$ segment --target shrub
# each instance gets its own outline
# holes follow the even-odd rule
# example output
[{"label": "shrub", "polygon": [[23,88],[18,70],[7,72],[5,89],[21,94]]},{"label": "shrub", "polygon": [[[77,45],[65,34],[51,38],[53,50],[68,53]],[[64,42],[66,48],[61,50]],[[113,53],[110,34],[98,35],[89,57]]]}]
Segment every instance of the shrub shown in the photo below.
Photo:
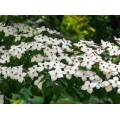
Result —
[{"label": "shrub", "polygon": [[120,39],[115,37],[116,44],[115,44],[101,40],[101,45],[95,43],[91,41],[80,40],[79,42],[75,42],[61,38],[60,33],[55,30],[51,30],[48,28],[43,27],[39,28],[30,26],[26,24],[18,23],[12,23],[11,25],[7,25],[1,22],[0,27],[0,87],[1,95],[4,95],[4,103],[120,103],[120,56]]}]

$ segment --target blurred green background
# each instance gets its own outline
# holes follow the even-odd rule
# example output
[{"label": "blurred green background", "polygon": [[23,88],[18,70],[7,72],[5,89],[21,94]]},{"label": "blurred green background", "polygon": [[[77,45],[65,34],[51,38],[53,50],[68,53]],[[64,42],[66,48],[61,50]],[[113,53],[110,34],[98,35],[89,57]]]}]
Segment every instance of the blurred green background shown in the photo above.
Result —
[{"label": "blurred green background", "polygon": [[80,15],[41,15],[27,15],[25,16],[0,16],[0,22],[5,21],[7,25],[8,24],[15,22],[21,22],[29,24],[36,27],[36,26],[39,27],[44,25],[45,26],[49,28],[54,29],[62,33],[62,36],[68,39],[72,40],[77,41],[81,39],[89,40],[93,40],[98,43],[100,43],[101,39],[105,40],[106,41],[114,42],[113,40],[113,36],[120,37],[120,16],[118,15]]}]

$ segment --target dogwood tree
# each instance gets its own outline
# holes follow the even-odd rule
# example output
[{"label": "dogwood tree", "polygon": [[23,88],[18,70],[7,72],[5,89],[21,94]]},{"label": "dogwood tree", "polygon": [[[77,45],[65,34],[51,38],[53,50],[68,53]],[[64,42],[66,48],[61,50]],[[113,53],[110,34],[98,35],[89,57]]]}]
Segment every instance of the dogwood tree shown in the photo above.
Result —
[{"label": "dogwood tree", "polygon": [[0,88],[1,94],[4,98],[3,102],[6,103],[90,103],[91,99],[97,103],[120,103],[120,100],[117,99],[120,98],[120,38],[113,37],[116,43],[105,42],[104,40],[101,40],[101,44],[97,45],[94,41],[80,40],[78,42],[74,42],[70,40],[66,40],[65,38],[61,38],[60,33],[55,30],[50,30],[49,28],[41,27],[33,27],[26,24],[20,23],[14,23],[7,26],[3,21],[0,25]]}]

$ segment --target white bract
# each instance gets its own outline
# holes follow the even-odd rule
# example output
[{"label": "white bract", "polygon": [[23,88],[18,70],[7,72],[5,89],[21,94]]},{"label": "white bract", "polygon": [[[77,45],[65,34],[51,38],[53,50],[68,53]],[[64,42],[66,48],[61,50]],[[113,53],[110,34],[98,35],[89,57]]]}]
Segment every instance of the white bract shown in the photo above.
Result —
[{"label": "white bract", "polygon": [[80,88],[83,90],[87,90],[87,92],[91,94],[93,92],[93,88],[95,88],[97,84],[95,83],[90,83],[90,81],[86,81],[85,84]]}]

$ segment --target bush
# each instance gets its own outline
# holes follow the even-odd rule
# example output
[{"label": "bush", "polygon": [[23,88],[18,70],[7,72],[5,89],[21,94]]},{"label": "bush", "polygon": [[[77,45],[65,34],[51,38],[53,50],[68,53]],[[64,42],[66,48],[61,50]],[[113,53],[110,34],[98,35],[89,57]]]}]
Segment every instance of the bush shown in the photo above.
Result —
[{"label": "bush", "polygon": [[3,22],[0,25],[0,83],[1,99],[4,95],[4,103],[29,103],[33,104],[44,103],[120,103],[120,55],[120,39],[115,37],[114,37],[116,44],[115,44],[101,40],[101,45],[97,44],[92,41],[79,40],[78,42],[67,40],[61,37],[60,33],[55,30],[51,30],[48,28],[43,27],[39,28],[33,25],[30,26],[26,23],[12,22],[7,24]]}]

